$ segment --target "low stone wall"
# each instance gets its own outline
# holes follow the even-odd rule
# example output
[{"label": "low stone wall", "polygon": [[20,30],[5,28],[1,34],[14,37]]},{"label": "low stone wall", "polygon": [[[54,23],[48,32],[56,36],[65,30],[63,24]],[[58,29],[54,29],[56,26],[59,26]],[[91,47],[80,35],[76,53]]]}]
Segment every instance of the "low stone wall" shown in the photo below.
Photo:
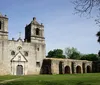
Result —
[{"label": "low stone wall", "polygon": [[92,61],[82,60],[67,59],[63,59],[53,58],[48,58],[44,59],[42,67],[41,73],[46,74],[65,74],[80,73],[88,73],[92,72]]}]

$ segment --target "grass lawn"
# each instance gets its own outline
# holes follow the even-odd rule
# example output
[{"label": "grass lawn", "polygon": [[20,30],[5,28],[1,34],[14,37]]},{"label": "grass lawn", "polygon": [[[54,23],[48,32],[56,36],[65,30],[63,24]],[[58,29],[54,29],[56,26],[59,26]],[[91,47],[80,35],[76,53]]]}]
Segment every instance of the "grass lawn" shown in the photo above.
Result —
[{"label": "grass lawn", "polygon": [[[73,74],[59,75],[39,75],[35,76],[37,75],[25,76],[0,76],[0,82],[4,80],[9,80],[7,79],[11,80],[9,79],[14,79],[16,80],[7,82],[3,83],[0,83],[0,85],[100,85],[100,73],[92,73],[90,74]],[[16,79],[15,78],[18,78]]]}]

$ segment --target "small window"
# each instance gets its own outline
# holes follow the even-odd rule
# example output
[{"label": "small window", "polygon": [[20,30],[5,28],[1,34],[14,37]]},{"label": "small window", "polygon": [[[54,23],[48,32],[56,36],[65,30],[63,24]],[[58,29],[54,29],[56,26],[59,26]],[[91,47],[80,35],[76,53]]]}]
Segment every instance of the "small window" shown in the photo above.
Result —
[{"label": "small window", "polygon": [[24,55],[27,56],[28,56],[28,52],[26,51],[24,51]]},{"label": "small window", "polygon": [[0,30],[1,28],[1,20],[0,22]]},{"label": "small window", "polygon": [[15,51],[11,51],[11,55],[15,55]]},{"label": "small window", "polygon": [[40,31],[38,27],[36,30],[36,35],[39,35],[39,31]]},{"label": "small window", "polygon": [[39,67],[40,67],[40,62],[36,62],[36,66]]},{"label": "small window", "polygon": [[39,51],[39,48],[36,49]]}]

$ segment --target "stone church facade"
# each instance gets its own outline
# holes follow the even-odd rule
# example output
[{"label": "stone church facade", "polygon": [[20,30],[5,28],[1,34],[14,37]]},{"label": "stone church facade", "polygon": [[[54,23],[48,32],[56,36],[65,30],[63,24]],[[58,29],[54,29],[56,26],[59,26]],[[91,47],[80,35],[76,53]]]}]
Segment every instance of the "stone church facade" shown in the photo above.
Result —
[{"label": "stone church facade", "polygon": [[37,22],[35,16],[33,19],[30,23],[31,24],[26,25],[25,30],[25,38],[23,41],[20,36],[17,40],[14,40],[12,37],[12,40],[8,40],[8,20],[7,16],[2,16],[4,15],[0,14],[0,75],[24,75],[41,74],[56,74],[73,73],[85,73],[92,72],[92,62],[90,61],[82,60],[84,61],[79,60],[63,59],[54,59],[46,58],[45,53],[46,44],[45,43],[44,32],[44,28],[43,24],[40,24]]},{"label": "stone church facade", "polygon": [[40,24],[37,22],[35,16],[33,19],[30,23],[30,24],[25,27],[25,37],[24,41],[23,41],[20,36],[18,40],[11,39],[13,40],[8,40],[8,19],[7,17],[2,15],[1,13],[0,15],[0,75],[8,75],[10,74],[15,75],[19,75],[21,74],[26,75],[35,74],[39,74],[42,63],[42,61],[45,57],[45,45],[44,30],[44,26],[41,24]]}]

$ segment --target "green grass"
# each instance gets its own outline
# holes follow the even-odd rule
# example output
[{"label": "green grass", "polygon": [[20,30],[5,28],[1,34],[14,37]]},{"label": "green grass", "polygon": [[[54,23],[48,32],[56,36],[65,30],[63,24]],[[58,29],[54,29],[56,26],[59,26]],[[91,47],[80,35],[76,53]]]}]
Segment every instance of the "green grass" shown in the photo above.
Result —
[{"label": "green grass", "polygon": [[6,80],[15,79],[16,78],[20,78],[17,76],[0,76],[0,82]]},{"label": "green grass", "polygon": [[0,80],[6,80],[16,78],[21,78],[18,80],[12,81],[4,83],[1,83],[0,85],[100,85],[100,74],[98,73],[91,74],[93,73],[89,74],[75,74],[61,75],[39,75],[35,76],[37,75],[25,76],[0,76]]}]

